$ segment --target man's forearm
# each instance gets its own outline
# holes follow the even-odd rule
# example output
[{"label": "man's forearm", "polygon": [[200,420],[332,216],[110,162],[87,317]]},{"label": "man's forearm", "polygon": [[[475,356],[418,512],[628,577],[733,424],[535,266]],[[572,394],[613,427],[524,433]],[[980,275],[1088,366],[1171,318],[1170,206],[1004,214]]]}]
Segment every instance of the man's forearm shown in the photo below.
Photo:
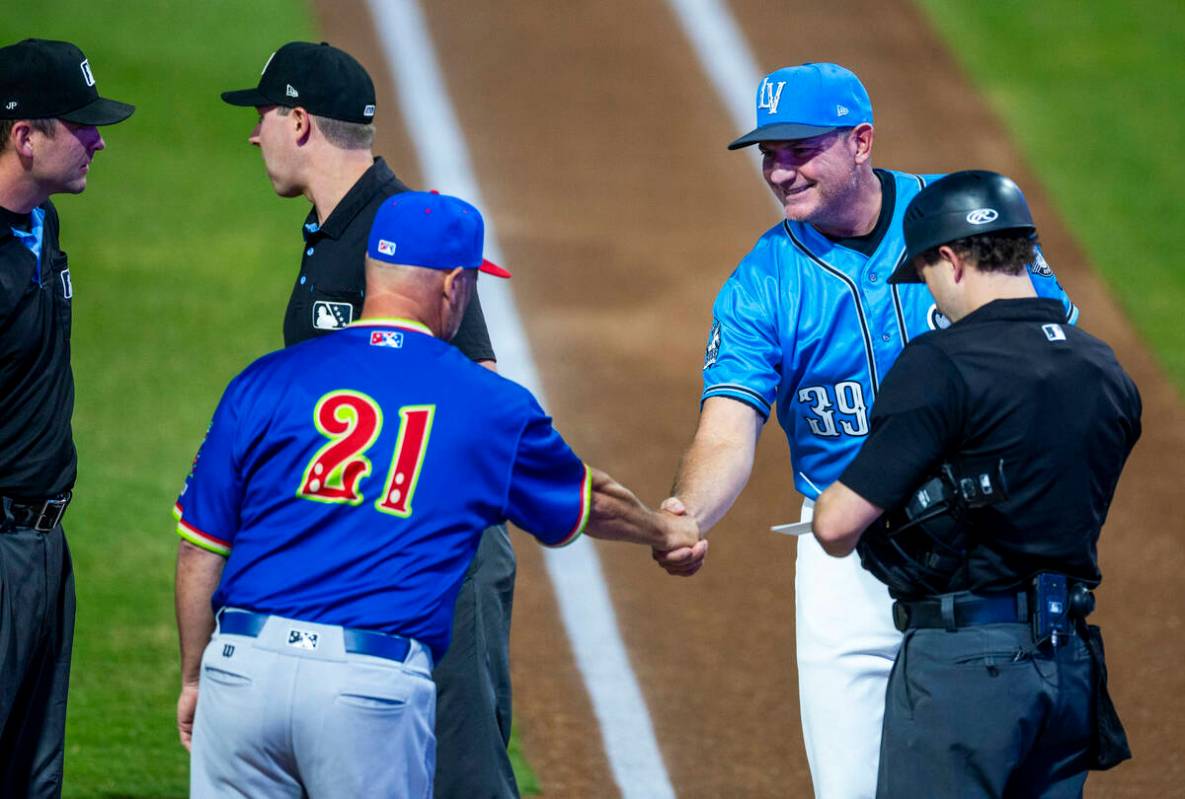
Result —
[{"label": "man's forearm", "polygon": [[202,652],[208,643],[214,630],[214,617],[211,605],[211,597],[220,579],[225,560],[222,556],[201,549],[185,541],[180,541],[177,560],[175,601],[180,647],[182,684],[197,685],[199,678]]},{"label": "man's forearm", "polygon": [[731,507],[748,481],[752,469],[758,437],[764,420],[748,406],[726,398],[710,398],[705,405],[694,440],[682,459],[671,494],[681,500],[688,514],[694,518],[703,534],[718,522]]},{"label": "man's forearm", "polygon": [[593,468],[592,473],[592,504],[586,532],[596,538],[626,541],[661,549],[693,545],[699,538],[692,519],[682,520],[650,510],[628,489],[600,470]]},{"label": "man's forearm", "polygon": [[845,557],[855,549],[863,532],[883,511],[841,482],[837,481],[824,491],[816,501],[812,520],[813,532],[823,549],[833,557]]}]

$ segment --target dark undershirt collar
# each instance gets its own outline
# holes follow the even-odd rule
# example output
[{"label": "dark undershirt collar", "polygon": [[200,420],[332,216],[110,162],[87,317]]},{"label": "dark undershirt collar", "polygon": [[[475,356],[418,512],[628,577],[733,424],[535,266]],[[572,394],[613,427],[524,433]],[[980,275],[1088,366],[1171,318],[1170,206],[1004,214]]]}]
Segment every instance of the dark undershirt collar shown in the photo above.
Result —
[{"label": "dark undershirt collar", "polygon": [[0,206],[0,224],[3,228],[0,234],[8,234],[10,228],[17,228],[27,232],[32,229],[32,213],[18,214]]},{"label": "dark undershirt collar", "polygon": [[861,253],[866,256],[871,257],[881,242],[890,225],[894,212],[896,196],[895,182],[892,175],[884,170],[874,168],[874,173],[880,181],[882,200],[881,208],[876,225],[870,233],[862,236],[838,238],[822,234],[829,240],[835,244]]}]

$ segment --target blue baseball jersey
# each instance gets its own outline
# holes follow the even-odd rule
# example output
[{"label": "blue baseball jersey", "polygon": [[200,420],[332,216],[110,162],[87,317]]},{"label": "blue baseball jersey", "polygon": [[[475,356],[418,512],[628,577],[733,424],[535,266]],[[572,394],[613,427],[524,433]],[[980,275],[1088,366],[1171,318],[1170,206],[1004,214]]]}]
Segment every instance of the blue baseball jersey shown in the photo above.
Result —
[{"label": "blue baseball jersey", "polygon": [[472,362],[419,324],[402,320],[366,320],[342,331],[263,356],[233,380],[224,393],[177,506],[179,534],[187,541],[228,558],[212,601],[215,608],[229,606],[305,620],[405,635],[430,647],[438,660],[447,649],[456,594],[486,526],[508,519],[550,547],[568,544],[584,530],[590,508],[591,486],[589,471],[556,431],[528,390]]},{"label": "blue baseball jersey", "polygon": [[[730,276],[717,296],[704,366],[702,401],[717,395],[748,403],[767,419],[773,407],[789,442],[795,488],[812,499],[840,476],[869,432],[869,414],[881,381],[907,342],[929,331],[949,325],[924,284],[887,284],[887,279],[906,253],[901,219],[911,199],[927,184],[942,176],[885,171],[895,186],[896,198],[889,227],[871,257],[831,241],[806,223],[783,221],[765,233]],[[1076,322],[1078,314],[1040,252],[1028,272],[1038,295],[1061,300],[1069,323]]]}]

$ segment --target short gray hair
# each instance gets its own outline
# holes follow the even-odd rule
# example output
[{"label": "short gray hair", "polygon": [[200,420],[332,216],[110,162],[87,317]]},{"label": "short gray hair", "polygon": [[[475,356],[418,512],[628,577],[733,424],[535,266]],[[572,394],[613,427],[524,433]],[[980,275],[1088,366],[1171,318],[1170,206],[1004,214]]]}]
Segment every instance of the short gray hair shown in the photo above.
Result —
[{"label": "short gray hair", "polygon": [[[338,148],[351,150],[360,149],[370,150],[373,146],[374,136],[374,126],[370,123],[355,123],[309,114],[328,142]],[[277,113],[281,116],[288,116],[291,112],[291,107],[283,106],[277,106]]]},{"label": "short gray hair", "polygon": [[[53,138],[56,132],[56,120],[52,118],[40,118],[23,120],[33,128],[49,138]],[[0,123],[0,154],[8,148],[8,142],[13,128],[20,119],[2,119]]]}]

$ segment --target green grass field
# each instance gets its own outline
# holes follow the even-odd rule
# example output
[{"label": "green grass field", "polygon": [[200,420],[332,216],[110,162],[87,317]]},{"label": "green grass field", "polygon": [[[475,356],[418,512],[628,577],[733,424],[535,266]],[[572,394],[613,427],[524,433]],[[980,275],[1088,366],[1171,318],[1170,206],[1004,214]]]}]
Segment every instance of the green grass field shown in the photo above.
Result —
[{"label": "green grass field", "polygon": [[1185,301],[1185,271],[1177,260],[1185,249],[1185,225],[1180,224],[1180,187],[1185,184],[1185,164],[1178,151],[1185,143],[1185,73],[1180,66],[1185,47],[1185,4],[1168,0],[1141,2],[1054,0],[1023,2],[1019,0],[918,0],[1002,119],[1058,206],[1059,212],[1179,389],[1185,393],[1185,325],[1180,320]]},{"label": "green grass field", "polygon": [[251,358],[279,345],[280,320],[299,244],[292,240],[305,209],[275,199],[255,151],[246,144],[254,114],[222,105],[217,91],[251,82],[275,43],[312,36],[304,8],[286,1],[186,3],[129,0],[97,6],[75,2],[39,3],[36,22],[18,26],[12,13],[0,17],[0,40],[10,42],[29,36],[70,39],[85,49],[102,93],[139,106],[130,121],[104,130],[108,150],[97,155],[84,196],[55,198],[63,220],[62,245],[71,256],[75,317],[72,354],[78,393],[74,425],[82,476],[66,524],[75,562],[79,605],[67,737],[66,790],[68,796],[180,797],[187,794],[187,758],[177,742],[173,711],[179,679],[172,608],[172,566],[176,545],[169,510],[223,385]]}]

